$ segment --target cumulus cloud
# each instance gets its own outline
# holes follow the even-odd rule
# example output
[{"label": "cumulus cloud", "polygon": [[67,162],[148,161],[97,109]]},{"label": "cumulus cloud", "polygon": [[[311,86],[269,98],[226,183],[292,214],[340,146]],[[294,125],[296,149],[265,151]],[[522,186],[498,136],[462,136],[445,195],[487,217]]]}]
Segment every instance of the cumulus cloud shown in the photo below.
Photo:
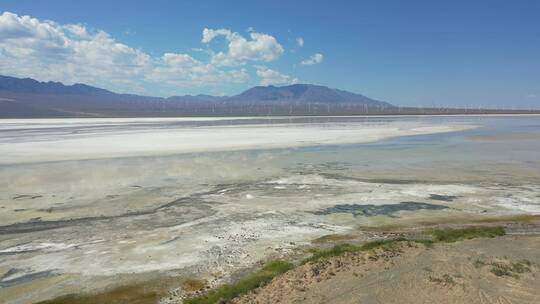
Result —
[{"label": "cumulus cloud", "polygon": [[196,85],[201,86],[210,83],[246,83],[249,79],[249,75],[246,69],[222,70],[211,64],[197,60],[187,54],[165,53],[161,58],[159,62],[156,62],[155,66],[150,73],[146,76],[148,80],[173,85],[189,86]]},{"label": "cumulus cloud", "polygon": [[317,53],[306,59],[301,62],[302,65],[311,65],[318,64],[322,62],[324,57],[321,53]]},{"label": "cumulus cloud", "polygon": [[42,20],[29,16],[22,16],[9,12],[5,12],[0,15],[0,73],[20,77],[29,77],[44,81],[54,80],[70,84],[79,82],[106,88],[118,92],[134,92],[150,94],[169,95],[199,87],[210,87],[213,91],[222,90],[231,84],[250,83],[250,71],[260,77],[262,85],[275,84],[288,84],[297,82],[296,78],[255,64],[277,60],[284,53],[284,49],[274,36],[252,30],[244,36],[228,29],[213,29],[205,28],[202,33],[202,43],[211,44],[215,39],[222,38],[226,41],[226,48],[218,51],[208,47],[190,49],[197,57],[185,53],[173,52],[151,55],[140,49],[121,43],[105,31],[93,30],[82,24],[60,24],[53,21]]},{"label": "cumulus cloud", "polygon": [[[68,83],[81,82],[123,92],[143,91],[145,87],[156,87],[169,86],[159,89],[165,93],[172,93],[179,88],[191,88],[195,86],[212,86],[246,82],[250,79],[246,69],[222,69],[211,63],[199,61],[187,54],[167,53],[160,56],[152,56],[140,50],[119,42],[104,31],[90,31],[82,24],[58,24],[52,21],[39,20],[30,16],[21,16],[8,12],[0,14],[0,70],[2,74],[46,80],[53,80]],[[222,35],[223,31],[207,34],[206,39],[213,39],[210,35]]]},{"label": "cumulus cloud", "polygon": [[50,21],[43,21],[27,16],[21,16],[5,11],[0,17],[0,69],[2,73],[36,78],[42,80],[58,80],[68,82],[85,82],[97,84],[105,84],[112,83],[117,88],[126,90],[136,76],[141,76],[149,68],[151,60],[150,56],[141,51],[117,42],[107,33],[100,31],[90,34],[84,26],[74,24],[60,25]]},{"label": "cumulus cloud", "polygon": [[80,38],[89,39],[91,38],[91,36],[88,32],[85,26],[78,24],[68,24],[61,27],[64,29],[69,33],[70,33],[75,36]]},{"label": "cumulus cloud", "polygon": [[281,73],[275,70],[273,70],[263,66],[258,66],[256,72],[257,76],[259,76],[261,80],[260,79],[260,84],[264,86],[271,85],[288,85],[298,83],[298,79]]},{"label": "cumulus cloud", "polygon": [[302,37],[298,37],[297,39],[296,37],[296,42],[298,46],[299,47],[303,47],[304,45],[304,39]]},{"label": "cumulus cloud", "polygon": [[218,52],[212,55],[211,63],[221,66],[232,66],[244,64],[247,61],[260,61],[269,62],[277,59],[283,54],[284,50],[282,46],[273,36],[266,34],[253,31],[249,33],[250,39],[248,40],[240,34],[227,29],[212,29],[204,28],[203,33],[202,43],[209,43],[217,37],[222,36],[226,39],[228,43],[226,52]]},{"label": "cumulus cloud", "polygon": [[215,38],[219,36],[224,36],[228,39],[230,39],[232,35],[231,31],[227,29],[217,29],[217,30],[205,28],[203,31],[203,35],[202,42],[204,43],[208,43],[212,41]]}]

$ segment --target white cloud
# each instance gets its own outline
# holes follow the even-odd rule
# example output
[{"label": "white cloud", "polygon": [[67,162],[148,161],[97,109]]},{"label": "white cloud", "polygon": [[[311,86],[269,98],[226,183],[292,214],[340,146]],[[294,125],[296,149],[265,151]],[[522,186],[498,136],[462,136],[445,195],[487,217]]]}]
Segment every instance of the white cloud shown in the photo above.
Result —
[{"label": "white cloud", "polygon": [[260,84],[264,86],[273,85],[288,85],[298,83],[298,79],[281,73],[275,70],[273,70],[263,66],[258,66],[256,72],[257,76],[261,78]]},{"label": "white cloud", "polygon": [[[61,25],[51,21],[44,21],[28,16],[21,16],[5,11],[0,17],[0,70],[2,74],[46,80],[53,80],[68,83],[81,82],[123,92],[141,91],[145,87],[157,88],[164,93],[173,93],[180,88],[191,88],[195,86],[216,86],[249,81],[249,75],[246,69],[223,69],[214,64],[197,60],[187,54],[166,53],[160,56],[152,56],[140,50],[119,42],[104,31],[89,31],[84,25],[76,24]],[[203,40],[210,41],[218,35],[228,35],[232,38],[236,34],[227,30],[203,31]],[[251,47],[256,50],[257,44],[265,40],[257,38],[254,42],[249,41]],[[263,51],[261,55],[263,59],[270,56]],[[255,56],[248,52],[244,57]]]},{"label": "white cloud", "polygon": [[208,43],[212,41],[215,38],[221,35],[227,37],[225,38],[230,39],[232,35],[232,31],[225,29],[219,29],[215,30],[206,28],[203,31],[203,37],[201,42],[204,43]]},{"label": "white cloud", "polygon": [[267,34],[251,31],[248,36],[252,39],[248,40],[237,32],[233,32],[227,29],[212,29],[204,28],[203,33],[202,43],[209,43],[217,37],[222,36],[228,41],[227,52],[218,52],[214,54],[211,59],[211,63],[221,66],[232,66],[244,64],[247,61],[261,61],[268,62],[278,59],[284,52],[283,48],[274,37]]},{"label": "white cloud", "polygon": [[22,77],[29,77],[43,81],[55,80],[70,84],[80,82],[120,92],[134,92],[148,94],[171,95],[201,87],[208,91],[222,91],[232,84],[247,84],[250,80],[250,71],[258,76],[262,85],[274,84],[279,85],[297,83],[298,79],[263,66],[251,65],[277,60],[285,51],[274,36],[250,30],[246,37],[228,29],[204,29],[202,33],[202,43],[209,44],[219,37],[223,37],[226,42],[226,49],[219,51],[208,47],[191,49],[193,55],[177,52],[169,52],[153,55],[120,42],[104,31],[92,30],[82,24],[59,24],[55,22],[5,12],[0,15],[0,74]]},{"label": "white cloud", "polygon": [[304,45],[304,39],[302,37],[298,37],[297,39],[296,37],[296,40],[298,47],[303,47]]},{"label": "white cloud", "polygon": [[321,63],[323,61],[324,57],[321,53],[317,53],[306,59],[301,62],[302,65],[312,65]]},{"label": "white cloud", "polygon": [[206,84],[231,83],[245,83],[250,79],[246,69],[222,70],[211,64],[199,61],[187,54],[165,53],[146,77],[150,81],[166,83],[170,85],[189,86],[202,86]]},{"label": "white cloud", "polygon": [[88,32],[86,28],[82,25],[78,24],[67,24],[69,25],[64,25],[63,28],[64,29],[71,34],[81,38],[87,39],[91,38],[91,36]]},{"label": "white cloud", "polygon": [[0,17],[0,70],[5,74],[36,78],[42,80],[57,80],[70,83],[77,82],[83,82],[117,88],[121,90],[133,85],[133,78],[140,77],[149,67],[151,60],[150,56],[141,51],[117,42],[109,35],[102,31],[90,34],[84,26],[72,24],[60,25],[50,21],[43,21],[27,16],[21,16],[5,11]]}]

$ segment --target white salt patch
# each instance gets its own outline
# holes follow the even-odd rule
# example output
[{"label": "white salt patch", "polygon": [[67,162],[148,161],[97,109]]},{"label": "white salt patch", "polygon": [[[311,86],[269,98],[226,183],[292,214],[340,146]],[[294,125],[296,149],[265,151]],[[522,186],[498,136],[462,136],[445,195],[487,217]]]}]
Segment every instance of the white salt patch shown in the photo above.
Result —
[{"label": "white salt patch", "polygon": [[[328,179],[317,174],[307,174],[303,175],[297,174],[268,181],[267,184],[288,185],[300,185],[299,187],[305,188],[310,187],[306,184],[324,184],[326,185],[332,183],[336,183],[336,181],[332,179]],[[348,181],[339,181],[339,183],[345,183]]]},{"label": "white salt patch", "polygon": [[135,156],[162,155],[184,153],[216,151],[228,151],[250,149],[279,148],[333,144],[366,143],[391,137],[449,132],[473,128],[475,126],[455,125],[430,125],[406,122],[390,122],[384,125],[371,125],[360,123],[289,124],[269,125],[268,124],[195,127],[133,129],[128,125],[113,132],[109,130],[105,132],[98,128],[86,130],[81,134],[68,134],[52,136],[47,133],[41,134],[37,131],[31,132],[29,136],[19,138],[15,141],[0,137],[0,164],[35,162]]},{"label": "white salt patch", "polygon": [[29,251],[34,251],[38,250],[43,251],[55,251],[67,249],[78,245],[76,244],[53,243],[43,242],[45,243],[29,244],[25,244],[12,247],[6,249],[0,250],[0,253],[15,253]]},{"label": "white salt patch", "polygon": [[520,211],[530,213],[540,213],[540,204],[535,204],[530,200],[526,200],[523,198],[520,199],[503,197],[503,198],[499,197],[495,199],[498,206],[516,211]]},{"label": "white salt patch", "polygon": [[468,194],[473,194],[479,191],[479,188],[471,186],[459,185],[407,185],[407,187],[400,192],[403,194],[421,198],[429,198],[430,194],[446,195],[451,196],[456,196]]}]

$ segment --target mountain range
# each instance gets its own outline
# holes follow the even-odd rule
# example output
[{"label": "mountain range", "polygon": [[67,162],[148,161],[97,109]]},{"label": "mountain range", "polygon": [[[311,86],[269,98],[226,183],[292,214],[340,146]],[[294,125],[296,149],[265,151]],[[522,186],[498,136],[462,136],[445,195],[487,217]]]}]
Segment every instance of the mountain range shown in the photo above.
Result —
[{"label": "mountain range", "polygon": [[538,111],[530,110],[483,109],[398,107],[386,102],[372,99],[362,95],[318,85],[306,84],[298,84],[283,86],[256,86],[234,96],[190,95],[165,97],[156,97],[131,94],[120,94],[104,89],[82,84],[65,85],[59,82],[42,82],[29,78],[18,78],[0,75],[0,118],[38,118],[61,117],[169,117],[192,116],[245,116],[334,115],[440,114],[521,113],[538,113]]},{"label": "mountain range", "polygon": [[83,84],[65,85],[59,82],[42,82],[29,78],[18,78],[0,75],[0,117],[6,118],[13,117],[111,117],[146,116],[260,115],[307,115],[334,114],[348,110],[372,111],[393,108],[389,103],[372,99],[362,95],[318,85],[304,84],[297,84],[285,86],[257,86],[233,96],[190,95],[166,97],[168,98],[115,93],[108,90]]}]

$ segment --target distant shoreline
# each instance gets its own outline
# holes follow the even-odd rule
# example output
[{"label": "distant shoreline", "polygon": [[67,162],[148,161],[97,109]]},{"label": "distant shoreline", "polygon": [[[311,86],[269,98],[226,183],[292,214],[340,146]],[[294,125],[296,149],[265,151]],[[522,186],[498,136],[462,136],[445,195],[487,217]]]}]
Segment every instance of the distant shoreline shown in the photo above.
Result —
[{"label": "distant shoreline", "polygon": [[122,121],[137,120],[168,120],[173,121],[177,120],[194,121],[230,120],[251,119],[278,119],[307,118],[344,118],[367,117],[378,117],[382,118],[389,117],[499,117],[540,116],[540,111],[536,111],[529,113],[514,113],[510,112],[500,113],[457,113],[453,114],[441,113],[440,114],[434,113],[424,114],[420,113],[416,114],[369,114],[347,115],[272,115],[259,115],[237,116],[229,116],[225,115],[219,116],[135,116],[130,117],[126,116],[94,117],[20,117],[4,118],[0,117],[0,123],[6,121],[15,120],[19,121],[30,120],[93,120],[97,121],[102,120],[116,119]]}]

